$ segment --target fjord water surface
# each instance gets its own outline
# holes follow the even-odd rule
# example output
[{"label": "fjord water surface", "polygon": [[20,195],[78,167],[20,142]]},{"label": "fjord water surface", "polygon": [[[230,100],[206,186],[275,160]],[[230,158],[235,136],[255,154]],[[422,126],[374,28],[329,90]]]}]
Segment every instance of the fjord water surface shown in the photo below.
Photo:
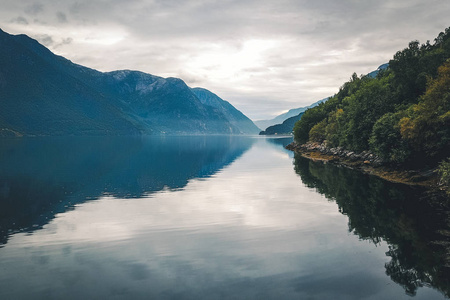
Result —
[{"label": "fjord water surface", "polygon": [[441,232],[446,229],[446,214],[421,201],[422,190],[392,184],[353,171],[303,159],[284,149],[290,138],[200,136],[196,137],[98,138],[43,138],[2,140],[0,147],[0,299],[392,299],[444,299],[450,289]]}]

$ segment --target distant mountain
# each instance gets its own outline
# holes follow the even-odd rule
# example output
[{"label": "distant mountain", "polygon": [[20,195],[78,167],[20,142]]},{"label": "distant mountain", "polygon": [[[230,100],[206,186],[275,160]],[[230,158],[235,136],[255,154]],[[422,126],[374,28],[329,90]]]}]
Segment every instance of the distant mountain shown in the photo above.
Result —
[{"label": "distant mountain", "polygon": [[322,99],[308,106],[299,108],[291,109],[287,112],[280,115],[272,119],[268,120],[262,120],[254,121],[254,124],[258,126],[261,129],[265,129],[269,127],[270,126],[283,123],[285,120],[291,117],[296,116],[310,108],[314,107],[327,100],[328,100],[328,96],[327,98]]},{"label": "distant mountain", "polygon": [[288,134],[292,134],[293,128],[296,122],[301,118],[304,113],[305,112],[302,112],[297,115],[289,118],[285,120],[282,124],[278,124],[270,126],[264,131],[260,131],[259,135],[273,135]]},{"label": "distant mountain", "polygon": [[204,105],[212,107],[219,113],[224,115],[232,126],[234,131],[238,133],[244,134],[249,133],[256,134],[260,131],[258,127],[247,117],[228,102],[222,99],[215,94],[206,89],[200,88],[192,88],[191,90]]},{"label": "distant mountain", "polygon": [[[25,35],[10,35],[0,30],[0,136],[11,135],[128,135],[151,134],[252,134],[257,132],[251,121],[225,100],[220,107],[213,101],[199,100],[194,89],[190,89],[181,79],[160,77],[136,71],[125,70],[103,73],[74,63],[60,56],[54,54],[36,41]],[[198,95],[209,93],[205,90]]]},{"label": "distant mountain", "polygon": [[378,69],[373,71],[366,75],[372,78],[375,78],[378,74],[379,72],[388,68],[389,67],[389,63],[386,63],[381,65],[377,68]]},{"label": "distant mountain", "polygon": [[[260,132],[260,135],[283,134],[291,133],[296,121],[300,119],[301,116],[307,109],[315,107],[324,102],[328,100],[331,97],[327,97],[316,102],[307,107],[303,107],[289,110],[288,112],[280,115],[270,120],[261,120],[253,122],[260,128],[267,128]],[[377,76],[379,72],[388,68],[389,64],[387,63],[380,66],[375,70],[366,75],[367,76],[373,78]],[[295,122],[291,123],[295,118]]]}]

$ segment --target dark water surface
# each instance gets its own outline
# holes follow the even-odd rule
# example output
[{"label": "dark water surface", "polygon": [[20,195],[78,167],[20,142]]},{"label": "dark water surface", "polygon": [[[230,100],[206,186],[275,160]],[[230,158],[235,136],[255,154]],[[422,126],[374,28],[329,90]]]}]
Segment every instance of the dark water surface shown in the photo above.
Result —
[{"label": "dark water surface", "polygon": [[284,149],[290,138],[212,137],[115,138],[44,138],[0,140],[0,299],[446,299],[450,292],[448,259],[448,209],[440,204],[431,205],[420,189],[396,185],[350,170],[303,159]]}]

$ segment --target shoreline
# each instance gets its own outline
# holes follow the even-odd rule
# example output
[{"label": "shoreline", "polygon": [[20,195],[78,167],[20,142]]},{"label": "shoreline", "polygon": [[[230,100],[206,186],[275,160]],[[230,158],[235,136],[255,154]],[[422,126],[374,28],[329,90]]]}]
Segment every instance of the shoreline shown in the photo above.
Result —
[{"label": "shoreline", "polygon": [[284,147],[287,149],[299,154],[304,157],[313,161],[318,161],[361,171],[363,173],[376,176],[391,182],[423,187],[437,191],[445,192],[439,184],[439,176],[437,172],[437,168],[430,169],[406,169],[392,166],[385,162],[380,158],[370,152],[355,153],[341,148],[326,148],[323,144],[313,143],[308,143],[299,145],[294,142]]}]

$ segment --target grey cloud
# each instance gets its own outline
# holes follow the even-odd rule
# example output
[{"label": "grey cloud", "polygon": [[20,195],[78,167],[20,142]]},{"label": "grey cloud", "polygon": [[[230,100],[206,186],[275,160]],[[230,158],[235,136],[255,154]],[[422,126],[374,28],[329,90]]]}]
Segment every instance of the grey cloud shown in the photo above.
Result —
[{"label": "grey cloud", "polygon": [[76,2],[72,4],[69,7],[69,11],[74,14],[79,14],[82,9],[83,5],[78,2]]},{"label": "grey cloud", "polygon": [[44,10],[44,6],[40,3],[36,2],[36,3],[31,4],[26,7],[24,11],[26,13],[31,15],[35,15],[40,13]]},{"label": "grey cloud", "polygon": [[47,47],[54,45],[54,41],[52,37],[46,34],[42,34],[44,35],[38,35],[34,37],[42,44]]},{"label": "grey cloud", "polygon": [[73,39],[69,37],[64,39],[63,38],[62,44],[68,44],[72,43]]},{"label": "grey cloud", "polygon": [[49,24],[47,22],[40,19],[35,18],[33,21],[34,24],[43,25],[45,25]]},{"label": "grey cloud", "polygon": [[58,21],[58,22],[63,23],[67,23],[67,18],[66,14],[62,13],[64,12],[59,12],[59,10],[56,14]]},{"label": "grey cloud", "polygon": [[56,49],[62,46],[70,44],[73,42],[73,39],[70,37],[66,38],[63,38],[61,41],[61,42],[55,44],[54,47]]},{"label": "grey cloud", "polygon": [[208,79],[206,78],[202,78],[189,73],[189,72],[184,71],[180,71],[178,74],[178,77],[182,79],[184,81],[189,85],[193,85],[199,83],[205,82]]},{"label": "grey cloud", "polygon": [[9,22],[14,23],[26,25],[30,24],[29,23],[27,19],[21,16],[18,17],[10,20],[12,21]]}]

